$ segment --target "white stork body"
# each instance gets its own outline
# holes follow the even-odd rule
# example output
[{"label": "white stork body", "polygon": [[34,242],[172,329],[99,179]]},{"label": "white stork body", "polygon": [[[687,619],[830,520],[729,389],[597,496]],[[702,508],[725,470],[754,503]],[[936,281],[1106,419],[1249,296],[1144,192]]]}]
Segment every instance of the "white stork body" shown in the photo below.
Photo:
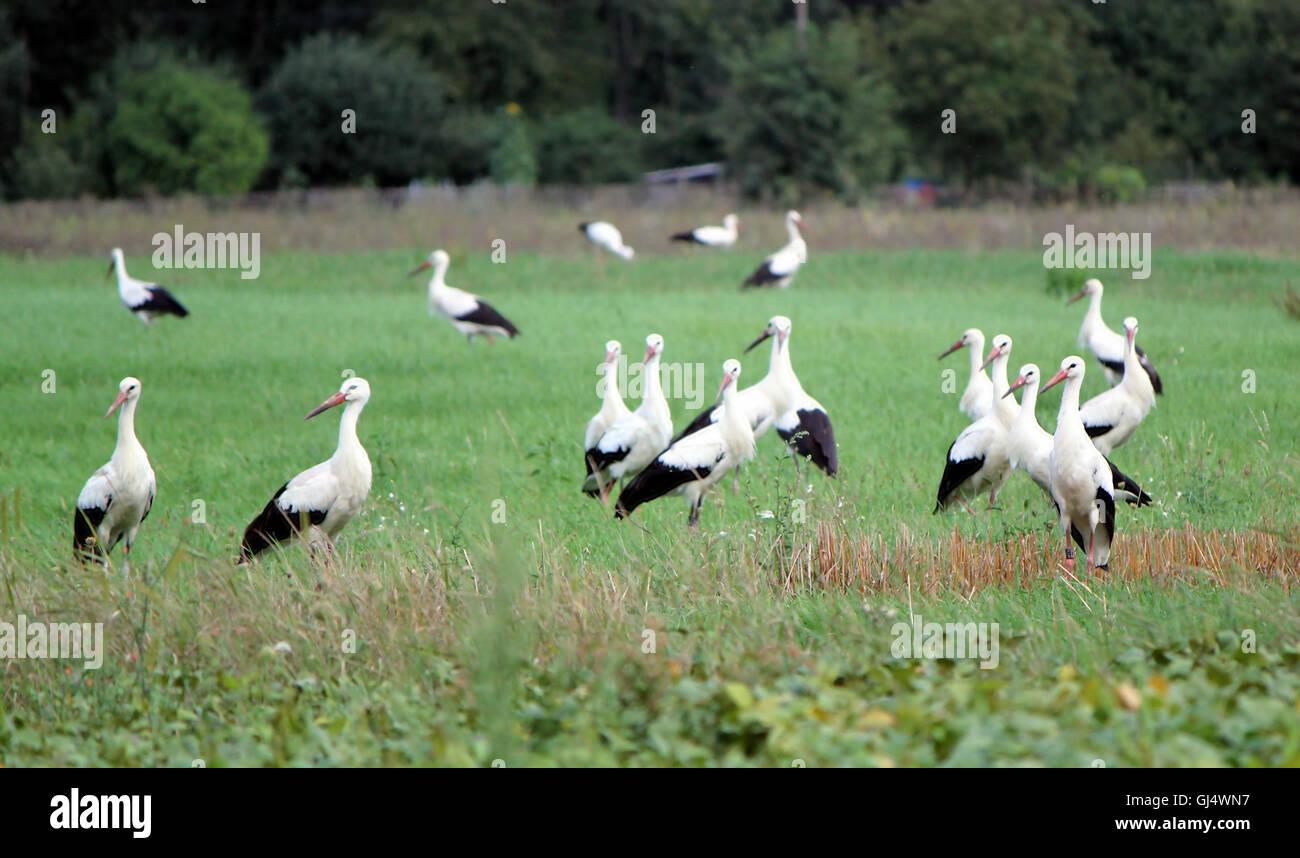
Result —
[{"label": "white stork body", "polygon": [[74,548],[79,558],[103,560],[118,542],[124,539],[128,559],[139,527],[150,511],[156,492],[156,479],[147,454],[135,433],[134,418],[141,391],[140,380],[128,376],[119,383],[119,393],[105,416],[109,416],[120,407],[116,445],[110,460],[90,477],[79,494],[74,515]]},{"label": "white stork body", "polygon": [[742,287],[761,287],[773,285],[779,288],[785,288],[790,285],[801,266],[807,262],[807,246],[800,232],[803,222],[798,212],[791,210],[785,215],[785,224],[789,239],[786,245],[766,258],[762,264],[743,282]]},{"label": "white stork body", "polygon": [[157,318],[164,315],[173,315],[184,318],[189,312],[162,286],[130,277],[126,270],[123,253],[120,248],[115,248],[111,251],[112,261],[109,268],[109,273],[116,272],[120,299],[130,312],[147,325]]},{"label": "white stork body", "polygon": [[733,359],[724,363],[723,372],[721,414],[718,421],[675,442],[660,454],[623,489],[618,499],[615,515],[619,520],[628,517],[639,505],[672,492],[683,493],[690,509],[688,525],[697,525],[704,494],[729,472],[754,456],[754,438],[748,418],[738,405],[735,384],[741,372],[740,363]]},{"label": "white stork body", "polygon": [[1010,474],[1007,444],[1008,431],[990,404],[990,412],[964,429],[950,446],[946,456],[945,467],[937,494],[935,514],[946,508],[954,499],[970,512],[968,501],[987,491],[989,495],[989,507],[993,507],[998,493]]},{"label": "white stork body", "polygon": [[965,331],[962,336],[938,358],[941,359],[963,347],[969,349],[970,378],[959,403],[959,410],[974,420],[978,420],[988,413],[992,403],[993,387],[992,382],[983,364],[983,354],[985,338],[980,329],[972,328]]},{"label": "white stork body", "polygon": [[1134,349],[1138,323],[1133,316],[1125,319],[1126,343],[1124,358],[1124,374],[1119,384],[1084,403],[1080,409],[1079,415],[1086,431],[1099,451],[1106,456],[1130,439],[1155,402],[1155,393],[1148,375],[1141,365]]},{"label": "white stork body", "polygon": [[698,227],[688,231],[677,233],[671,236],[671,240],[675,241],[690,242],[707,247],[718,248],[731,248],[735,243],[739,234],[739,223],[736,214],[728,214],[724,217],[722,226],[711,225]]},{"label": "white stork body", "polygon": [[1043,389],[1047,389],[1065,380],[1050,460],[1051,473],[1050,482],[1053,499],[1057,507],[1066,544],[1066,567],[1074,568],[1074,551],[1071,540],[1086,548],[1088,565],[1107,570],[1115,525],[1114,485],[1109,463],[1092,443],[1079,416],[1079,395],[1086,369],[1083,358],[1071,356],[1062,361],[1060,370]]},{"label": "white stork body", "polygon": [[592,244],[629,261],[634,257],[634,249],[624,244],[621,232],[611,223],[603,221],[581,223],[578,228]]},{"label": "white stork body", "polygon": [[433,272],[428,289],[429,310],[431,315],[442,315],[472,343],[474,335],[484,336],[491,345],[497,335],[512,339],[519,334],[518,329],[498,311],[475,294],[445,284],[445,275],[450,263],[450,256],[444,250],[434,250],[426,261],[410,272],[410,276],[431,268]]},{"label": "white stork body", "polygon": [[596,445],[607,430],[615,423],[630,416],[632,412],[625,404],[618,388],[619,361],[621,353],[621,344],[615,340],[606,342],[606,357],[601,369],[603,374],[601,394],[602,398],[602,407],[588,422],[584,438],[584,445],[587,473],[592,474],[597,455]]},{"label": "white stork body", "polygon": [[300,473],[283,485],[258,516],[246,527],[241,547],[241,563],[250,560],[263,550],[290,540],[305,530],[322,532],[330,545],[339,532],[360,510],[368,496],[372,480],[372,470],[369,458],[357,435],[357,421],[370,396],[370,387],[364,379],[354,377],[344,381],[339,391],[303,418],[308,419],[330,408],[346,403],[340,422],[338,447],[331,458]]},{"label": "white stork body", "polygon": [[671,414],[660,382],[660,361],[664,346],[663,337],[651,333],[646,340],[647,349],[643,365],[644,396],[641,405],[629,415],[614,422],[588,451],[588,458],[594,468],[584,480],[582,490],[591,496],[604,498],[613,482],[635,474],[651,462],[657,454],[667,447],[672,436]]},{"label": "white stork body", "polygon": [[[1119,384],[1124,374],[1126,342],[1124,336],[1111,329],[1102,319],[1101,304],[1104,290],[1100,281],[1094,278],[1086,281],[1082,290],[1071,298],[1067,304],[1088,296],[1089,305],[1078,335],[1079,346],[1090,350],[1102,365],[1105,376],[1112,387]],[[1162,382],[1153,364],[1143,351],[1134,344],[1138,358],[1155,394],[1162,394]]]}]

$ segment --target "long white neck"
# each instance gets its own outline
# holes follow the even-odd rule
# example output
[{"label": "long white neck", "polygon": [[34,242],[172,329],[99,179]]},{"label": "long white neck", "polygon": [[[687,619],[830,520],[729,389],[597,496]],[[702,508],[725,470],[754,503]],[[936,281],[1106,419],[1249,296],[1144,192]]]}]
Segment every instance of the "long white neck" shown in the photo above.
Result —
[{"label": "long white neck", "polygon": [[365,401],[356,400],[346,404],[340,420],[338,446],[334,456],[335,460],[353,461],[359,457],[368,459],[357,434],[357,425],[360,414],[365,406]]},{"label": "long white neck", "polygon": [[659,423],[671,421],[670,411],[662,390],[660,375],[660,355],[654,355],[643,364],[644,382],[644,395],[642,404],[638,410],[644,409],[651,417],[653,421]]},{"label": "long white neck", "polygon": [[1004,396],[1010,388],[1007,375],[1007,367],[1009,360],[1009,354],[1004,353],[994,360],[992,378],[994,397],[994,408],[1008,429],[1017,417],[1018,408],[1013,398]]},{"label": "long white neck", "polygon": [[617,385],[619,364],[617,360],[605,362],[604,371],[604,386],[602,406],[602,415],[607,420],[624,412],[626,408]]},{"label": "long white neck", "polygon": [[1099,291],[1090,294],[1089,299],[1089,304],[1083,324],[1083,331],[1090,331],[1105,325],[1102,319],[1101,311],[1102,293]]},{"label": "long white neck", "polygon": [[1013,429],[1016,433],[1035,428],[1041,430],[1036,417],[1036,404],[1038,392],[1038,381],[1025,384],[1022,388],[1023,391],[1018,414]]},{"label": "long white neck", "polygon": [[1057,424],[1055,434],[1056,438],[1075,436],[1087,437],[1079,412],[1079,404],[1082,376],[1065,379],[1060,407],[1058,411]]},{"label": "long white neck", "polygon": [[735,389],[736,385],[732,383],[727,386],[723,393],[721,427],[724,446],[734,455],[744,459],[752,456],[754,447],[754,437],[748,419],[737,402]]},{"label": "long white neck", "polygon": [[144,455],[144,450],[135,433],[134,420],[138,399],[133,399],[125,402],[119,412],[117,439],[113,456],[115,460],[129,459]]},{"label": "long white neck", "polygon": [[793,219],[788,218],[786,221],[786,227],[790,243],[794,243],[802,240],[802,239],[797,226]]},{"label": "long white neck", "polygon": [[449,262],[440,260],[434,264],[434,268],[432,276],[429,283],[429,297],[431,301],[436,301],[439,292],[449,288],[445,282],[445,277],[448,267]]}]

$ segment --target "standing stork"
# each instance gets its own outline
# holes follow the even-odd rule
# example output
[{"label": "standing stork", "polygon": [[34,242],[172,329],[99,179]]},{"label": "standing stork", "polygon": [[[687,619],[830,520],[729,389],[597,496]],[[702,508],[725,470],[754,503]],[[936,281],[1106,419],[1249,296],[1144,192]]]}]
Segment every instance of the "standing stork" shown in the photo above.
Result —
[{"label": "standing stork", "polygon": [[634,252],[633,248],[624,244],[622,234],[613,224],[606,221],[596,221],[580,223],[578,228],[591,243],[629,261],[633,259]]},{"label": "standing stork", "polygon": [[789,239],[786,245],[766,258],[762,264],[743,282],[742,288],[774,285],[779,288],[785,288],[790,285],[801,266],[807,262],[807,246],[800,231],[804,224],[798,212],[791,210],[786,213],[785,224]]},{"label": "standing stork", "polygon": [[[1118,385],[1124,374],[1125,339],[1106,325],[1101,316],[1101,303],[1104,290],[1100,281],[1093,278],[1086,281],[1082,289],[1067,301],[1067,305],[1079,300],[1085,296],[1089,297],[1089,305],[1078,335],[1078,346],[1091,350],[1102,366],[1110,386]],[[1156,394],[1163,394],[1161,380],[1152,362],[1143,351],[1135,346],[1142,368],[1149,378],[1151,386]]]},{"label": "standing stork", "polygon": [[643,363],[643,401],[636,411],[612,424],[587,453],[593,468],[584,481],[581,489],[590,496],[605,499],[613,482],[627,476],[634,475],[651,462],[657,454],[667,447],[672,436],[671,414],[661,386],[660,365],[664,344],[663,337],[653,332],[646,339],[646,351]]},{"label": "standing stork", "polygon": [[1155,393],[1147,373],[1143,369],[1135,352],[1135,341],[1138,325],[1137,318],[1127,317],[1124,321],[1126,340],[1124,359],[1124,374],[1119,384],[1085,402],[1080,409],[1079,415],[1086,431],[1099,451],[1106,456],[1129,440],[1154,404]]},{"label": "standing stork", "polygon": [[262,511],[246,528],[241,545],[241,563],[249,561],[267,548],[287,542],[306,531],[311,536],[317,530],[325,535],[327,550],[332,550],[333,540],[342,529],[360,510],[368,496],[372,480],[372,470],[369,458],[357,435],[357,421],[370,396],[370,386],[363,378],[355,377],[344,380],[339,390],[306,415],[304,421],[340,404],[347,403],[340,420],[338,447],[331,458],[300,473],[280,487]]},{"label": "standing stork", "polygon": [[95,472],[84,485],[77,499],[73,525],[75,554],[84,562],[94,560],[106,563],[107,555],[120,540],[125,540],[124,550],[128,560],[138,529],[149,513],[156,493],[156,479],[147,454],[135,434],[135,414],[141,393],[141,382],[135,377],[126,377],[119,383],[119,392],[104,417],[108,417],[120,408],[115,449],[109,461]]},{"label": "standing stork", "polygon": [[640,505],[675,491],[684,495],[690,509],[688,525],[697,527],[704,494],[729,472],[754,456],[754,437],[747,417],[737,403],[736,382],[742,372],[740,362],[732,359],[725,361],[719,395],[722,400],[719,421],[679,440],[662,452],[622,490],[616,504],[615,519],[625,519]]},{"label": "standing stork", "polygon": [[[1008,457],[1012,468],[1022,470],[1051,498],[1050,479],[1050,458],[1054,437],[1040,426],[1035,411],[1041,376],[1039,367],[1032,363],[1021,366],[1018,377],[1003,396],[1010,396],[1017,390],[1023,389],[1019,413],[1008,435]],[[1116,492],[1129,503],[1139,506],[1151,505],[1152,499],[1137,482],[1123,474],[1113,463],[1107,460]]]},{"label": "standing stork", "polygon": [[1115,490],[1109,464],[1090,439],[1079,416],[1079,396],[1086,370],[1084,359],[1071,355],[1062,361],[1060,369],[1042,389],[1047,390],[1065,380],[1050,460],[1050,486],[1060,517],[1060,523],[1065,539],[1066,568],[1072,572],[1075,566],[1075,554],[1071,539],[1083,547],[1083,532],[1088,532],[1086,547],[1087,565],[1107,571],[1111,545],[1115,530]]},{"label": "standing stork", "polygon": [[148,326],[155,318],[166,315],[174,315],[182,318],[188,316],[188,312],[167,289],[157,284],[143,281],[130,277],[126,270],[123,253],[120,248],[113,248],[111,252],[111,261],[106,276],[116,272],[120,299],[130,312]]},{"label": "standing stork", "polygon": [[621,343],[616,340],[610,340],[605,344],[606,352],[605,360],[601,367],[603,374],[601,394],[602,398],[602,407],[588,422],[585,433],[584,446],[587,475],[595,473],[598,456],[597,444],[606,431],[615,423],[630,416],[632,412],[625,404],[618,388],[619,361],[621,354]]},{"label": "standing stork", "polygon": [[690,242],[707,247],[722,248],[730,248],[735,244],[740,231],[738,218],[733,212],[724,216],[722,226],[711,225],[698,227],[690,230],[673,234],[669,239],[673,241]]},{"label": "standing stork", "polygon": [[965,428],[951,444],[946,455],[945,466],[938,489],[934,514],[946,509],[952,500],[956,500],[968,513],[975,514],[967,502],[985,491],[989,491],[989,509],[994,508],[997,495],[1011,473],[1007,445],[1008,431],[992,400],[994,394],[991,389],[987,414]]},{"label": "standing stork", "polygon": [[407,275],[413,276],[432,267],[433,273],[428,288],[430,314],[443,316],[472,343],[475,334],[484,336],[490,344],[494,344],[494,336],[513,338],[519,335],[518,329],[498,311],[476,295],[445,284],[445,275],[450,263],[450,256],[443,250],[439,249],[432,252],[427,259]]},{"label": "standing stork", "polygon": [[981,330],[974,328],[966,330],[961,337],[939,356],[940,360],[963,347],[969,349],[970,378],[959,403],[959,410],[975,421],[987,414],[992,402],[993,386],[982,362],[985,338]]}]

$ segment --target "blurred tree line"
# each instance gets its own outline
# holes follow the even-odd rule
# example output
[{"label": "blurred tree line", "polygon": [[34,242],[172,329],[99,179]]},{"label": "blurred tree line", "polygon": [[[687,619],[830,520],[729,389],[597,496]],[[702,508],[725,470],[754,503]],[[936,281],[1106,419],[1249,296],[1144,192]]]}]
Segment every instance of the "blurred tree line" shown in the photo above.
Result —
[{"label": "blurred tree line", "polygon": [[1121,200],[1140,195],[1146,183],[1181,178],[1226,179],[1245,183],[1300,180],[1300,3],[1295,0],[1153,0],[1101,3],[1067,0],[581,0],[211,0],[9,0],[0,10],[0,193],[9,198],[211,193],[316,185],[490,180],[506,184],[620,182],[647,170],[719,160],[746,195],[780,201],[819,192],[853,200],[873,183],[919,176],[977,192],[1026,187],[1037,199],[1089,195]]}]

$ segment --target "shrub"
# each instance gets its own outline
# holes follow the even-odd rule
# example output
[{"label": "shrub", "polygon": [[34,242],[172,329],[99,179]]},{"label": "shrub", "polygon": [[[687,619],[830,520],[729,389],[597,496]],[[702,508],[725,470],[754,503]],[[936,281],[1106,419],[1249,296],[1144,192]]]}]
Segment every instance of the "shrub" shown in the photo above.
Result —
[{"label": "shrub", "polygon": [[86,168],[75,161],[63,145],[59,134],[42,134],[34,124],[22,145],[14,152],[9,191],[19,198],[34,199],[61,199],[75,197],[89,191],[91,187]]},{"label": "shrub", "polygon": [[[336,36],[327,33],[309,38],[289,52],[258,95],[258,106],[269,118],[273,142],[273,168],[282,176],[294,170],[313,183],[347,183],[369,176],[382,185],[402,184],[412,179],[443,173],[445,163],[440,156],[439,136],[445,112],[442,86],[438,78],[409,53],[384,51],[353,36]],[[343,110],[355,111],[355,133],[344,133]]]},{"label": "shrub", "polygon": [[535,185],[537,174],[537,165],[526,121],[521,114],[517,105],[512,103],[507,108],[501,120],[501,131],[490,158],[490,171],[493,182],[502,185]]},{"label": "shrub", "polygon": [[550,117],[540,122],[537,128],[537,159],[539,180],[548,183],[612,183],[636,180],[642,168],[640,149],[643,135],[637,130],[624,125],[598,108],[585,108]]},{"label": "shrub", "polygon": [[1111,203],[1133,203],[1141,199],[1146,189],[1146,183],[1140,171],[1133,167],[1110,165],[1103,165],[1094,173],[1093,186],[1100,200]]}]

